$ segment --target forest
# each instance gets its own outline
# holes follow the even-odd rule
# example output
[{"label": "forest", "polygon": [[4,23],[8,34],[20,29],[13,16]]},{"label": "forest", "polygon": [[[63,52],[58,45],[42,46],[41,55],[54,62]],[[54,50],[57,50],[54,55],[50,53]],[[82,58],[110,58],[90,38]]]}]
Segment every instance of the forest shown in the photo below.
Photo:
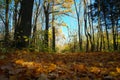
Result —
[{"label": "forest", "polygon": [[0,80],[119,80],[120,78],[120,20],[120,0],[0,0]]}]

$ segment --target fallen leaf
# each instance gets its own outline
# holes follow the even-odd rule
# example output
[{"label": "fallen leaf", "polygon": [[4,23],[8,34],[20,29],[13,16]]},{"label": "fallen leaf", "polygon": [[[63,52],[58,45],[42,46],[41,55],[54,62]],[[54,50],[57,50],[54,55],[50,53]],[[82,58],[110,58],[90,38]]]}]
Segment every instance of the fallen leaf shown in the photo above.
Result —
[{"label": "fallen leaf", "polygon": [[74,68],[75,71],[84,72],[88,71],[87,70],[86,66],[83,64],[74,64],[73,68]]},{"label": "fallen leaf", "polygon": [[101,69],[97,67],[91,67],[90,72],[92,72],[96,74],[100,73],[101,71]]},{"label": "fallen leaf", "polygon": [[119,74],[120,72],[120,68],[117,67],[116,69]]},{"label": "fallen leaf", "polygon": [[11,76],[10,75],[9,80],[17,80],[17,77],[15,76]]}]

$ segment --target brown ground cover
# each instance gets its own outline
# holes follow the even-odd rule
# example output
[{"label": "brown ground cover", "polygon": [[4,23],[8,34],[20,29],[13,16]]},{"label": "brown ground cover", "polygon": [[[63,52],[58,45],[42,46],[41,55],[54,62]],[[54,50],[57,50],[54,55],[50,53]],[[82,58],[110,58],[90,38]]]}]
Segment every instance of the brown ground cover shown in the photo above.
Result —
[{"label": "brown ground cover", "polygon": [[10,53],[5,55],[1,54],[0,61],[0,80],[120,80],[120,53],[107,53],[103,52],[79,53],[74,53],[60,54],[42,53],[33,52],[21,51],[17,51],[15,52],[10,54]]}]

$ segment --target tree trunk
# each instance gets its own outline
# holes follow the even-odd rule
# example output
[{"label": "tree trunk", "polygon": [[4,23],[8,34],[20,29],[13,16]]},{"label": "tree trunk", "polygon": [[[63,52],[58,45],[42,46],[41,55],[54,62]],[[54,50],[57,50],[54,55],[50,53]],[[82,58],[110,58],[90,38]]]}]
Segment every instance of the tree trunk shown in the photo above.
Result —
[{"label": "tree trunk", "polygon": [[112,29],[112,34],[113,38],[112,36],[113,40],[113,45],[114,51],[117,50],[116,39],[115,26],[114,16],[112,12],[112,8],[113,8],[112,4],[110,5],[111,13],[110,11],[111,16],[110,19],[111,17]]},{"label": "tree trunk", "polygon": [[44,39],[45,43],[45,48],[48,48],[49,44],[48,46],[49,40],[48,32],[49,28],[49,2],[47,6],[44,5],[43,7],[44,7],[45,20],[45,25],[46,23],[45,30],[45,41]]},{"label": "tree trunk", "polygon": [[36,6],[37,8],[35,14],[34,20],[33,33],[32,40],[32,44],[36,44],[36,35],[37,25],[37,21],[40,11],[39,12],[40,6],[40,0],[38,1],[38,5]]},{"label": "tree trunk", "polygon": [[103,12],[105,24],[105,28],[107,40],[107,47],[109,51],[109,38],[108,31],[108,27],[106,21],[106,17],[105,10],[103,8]]},{"label": "tree trunk", "polygon": [[29,39],[31,36],[31,32],[32,24],[31,26],[32,18],[32,13],[34,0],[22,0],[21,3],[20,13],[19,17],[18,22],[15,29],[14,37],[16,44],[16,48],[24,48],[28,47],[29,43]]},{"label": "tree trunk", "polygon": [[[93,18],[92,11],[92,7],[90,7],[91,14],[90,12],[91,20],[91,25],[92,29],[91,27],[92,33],[92,42],[91,51],[94,51],[95,42],[94,37],[94,33],[93,22]],[[90,0],[90,4],[92,4],[92,0]]]},{"label": "tree trunk", "polygon": [[118,25],[119,27],[118,21],[119,23],[119,19],[116,24],[116,37],[117,41],[116,39],[117,50],[119,50],[119,32],[118,29],[119,31],[118,27],[119,29]]},{"label": "tree trunk", "polygon": [[15,29],[17,24],[18,18],[17,20],[18,13],[18,9],[17,11],[19,1],[16,1],[14,0],[14,6],[15,10],[14,8],[14,14],[13,18],[14,22],[13,20],[14,27]]},{"label": "tree trunk", "polygon": [[103,39],[102,28],[101,24],[100,11],[101,10],[100,7],[101,9],[100,4],[100,0],[98,0],[98,29],[99,33],[98,33],[100,36],[100,45],[99,49],[101,52],[102,48],[102,43]]},{"label": "tree trunk", "polygon": [[[55,30],[54,21],[55,17],[54,13],[52,13],[52,41],[53,39],[52,44],[52,49],[55,53],[55,41],[56,43],[55,38]],[[53,12],[54,12],[54,0],[53,0],[52,11]]]},{"label": "tree trunk", "polygon": [[89,38],[87,30],[87,14],[86,10],[87,12],[86,4],[85,0],[84,1],[84,27],[86,39],[87,40],[86,45],[86,52],[88,52],[89,48],[89,39],[87,38]]},{"label": "tree trunk", "polygon": [[92,52],[94,48],[93,45],[92,39],[91,35],[93,34],[92,31],[92,27],[90,19],[90,16],[88,12],[88,18],[90,30],[90,34],[88,31],[87,34],[88,34],[91,46],[91,50]]},{"label": "tree trunk", "polygon": [[[86,40],[87,40],[86,45],[86,52],[88,52],[89,48],[89,41],[87,31],[87,21],[85,16],[84,21],[85,32]],[[85,14],[84,13],[84,15],[85,15]]]},{"label": "tree trunk", "polygon": [[[79,40],[78,38],[79,42],[79,49],[81,52],[82,48],[82,40],[80,30],[81,32],[80,23],[80,18],[79,14],[80,14],[78,11],[77,4],[76,6],[76,1],[74,0],[74,3],[76,12],[78,24],[78,34]],[[80,7],[78,8],[80,9]],[[80,11],[81,10],[79,10],[79,11]]]},{"label": "tree trunk", "polygon": [[5,18],[6,16],[5,23],[5,40],[4,38],[5,42],[5,46],[9,46],[6,44],[8,44],[9,38],[9,21],[8,17],[9,11],[9,0],[6,0],[6,5]]}]

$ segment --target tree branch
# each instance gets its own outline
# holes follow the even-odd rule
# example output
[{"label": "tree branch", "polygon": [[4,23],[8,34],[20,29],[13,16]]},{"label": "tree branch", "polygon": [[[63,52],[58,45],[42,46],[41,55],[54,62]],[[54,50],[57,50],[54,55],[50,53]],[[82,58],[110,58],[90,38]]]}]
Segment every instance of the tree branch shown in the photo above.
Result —
[{"label": "tree branch", "polygon": [[0,13],[0,18],[4,24],[5,26],[5,22],[1,14]]}]

